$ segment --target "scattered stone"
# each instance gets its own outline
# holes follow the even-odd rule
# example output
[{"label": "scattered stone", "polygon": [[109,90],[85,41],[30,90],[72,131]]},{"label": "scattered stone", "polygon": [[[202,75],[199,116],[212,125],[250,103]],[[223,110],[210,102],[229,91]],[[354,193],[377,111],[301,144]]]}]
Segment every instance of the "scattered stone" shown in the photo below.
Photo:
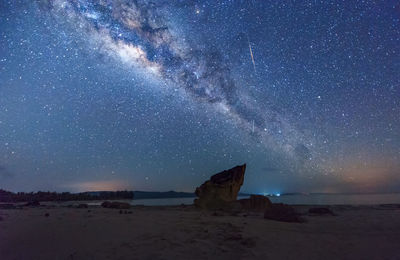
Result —
[{"label": "scattered stone", "polygon": [[335,216],[335,214],[328,208],[310,208],[308,211],[309,215],[330,215]]},{"label": "scattered stone", "polygon": [[304,222],[304,221],[294,209],[294,208],[288,205],[280,203],[273,203],[270,207],[265,210],[264,214],[264,218],[267,219],[285,222],[292,222],[299,223]]},{"label": "scattered stone", "polygon": [[272,205],[271,201],[266,197],[261,195],[251,195],[249,199],[242,199],[237,201],[241,204],[242,209],[253,211],[263,211]]},{"label": "scattered stone", "polygon": [[88,204],[81,203],[83,204],[80,204],[76,207],[79,208],[88,208]]},{"label": "scattered stone", "polygon": [[23,206],[37,207],[40,206],[40,202],[36,200],[28,202]]},{"label": "scattered stone", "polygon": [[128,209],[132,206],[128,203],[122,202],[112,202],[106,201],[101,204],[101,206],[105,208],[124,209]]},{"label": "scattered stone", "polygon": [[0,204],[0,209],[16,209],[16,206],[14,204],[8,203],[3,203],[5,204]]},{"label": "scattered stone", "polygon": [[212,176],[209,180],[204,183],[199,187],[197,187],[195,193],[199,197],[193,201],[196,207],[206,209],[212,209],[225,208],[230,206],[231,202],[236,201],[239,190],[243,183],[246,166],[246,164],[238,166],[228,170],[223,171]]}]

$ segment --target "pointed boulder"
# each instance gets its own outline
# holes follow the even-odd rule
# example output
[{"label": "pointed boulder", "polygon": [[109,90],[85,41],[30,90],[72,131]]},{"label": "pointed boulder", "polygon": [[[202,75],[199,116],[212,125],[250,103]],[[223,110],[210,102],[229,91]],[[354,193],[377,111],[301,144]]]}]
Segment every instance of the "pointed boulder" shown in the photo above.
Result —
[{"label": "pointed boulder", "polygon": [[204,183],[199,187],[197,187],[195,192],[199,199],[195,199],[194,203],[197,207],[205,209],[214,209],[223,208],[231,202],[236,201],[238,193],[244,181],[244,176],[246,168],[246,164],[238,166],[231,169],[223,171],[212,176],[209,180]]}]

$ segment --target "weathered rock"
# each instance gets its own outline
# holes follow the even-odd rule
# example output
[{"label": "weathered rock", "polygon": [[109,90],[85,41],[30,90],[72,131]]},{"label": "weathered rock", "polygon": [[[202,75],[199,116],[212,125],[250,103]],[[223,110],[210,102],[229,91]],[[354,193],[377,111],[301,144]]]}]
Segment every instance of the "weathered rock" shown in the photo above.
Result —
[{"label": "weathered rock", "polygon": [[299,223],[304,222],[304,221],[294,209],[294,208],[288,205],[280,203],[274,203],[264,211],[264,218],[278,221],[289,222],[295,222]]},{"label": "weathered rock", "polygon": [[242,199],[237,201],[241,204],[242,209],[252,211],[263,211],[272,205],[271,201],[266,197],[261,195],[251,195],[249,199]]},{"label": "weathered rock", "polygon": [[308,212],[309,212],[310,215],[330,215],[335,216],[335,214],[328,208],[310,208]]},{"label": "weathered rock", "polygon": [[198,207],[205,209],[212,209],[223,208],[229,205],[230,202],[236,201],[238,193],[243,183],[246,166],[246,164],[238,166],[228,170],[223,171],[212,176],[209,180],[204,183],[199,187],[197,187],[195,193],[199,198],[194,200],[194,204]]},{"label": "weathered rock", "polygon": [[112,202],[106,201],[101,204],[101,206],[105,208],[124,209],[128,209],[132,206],[128,203],[122,202]]}]

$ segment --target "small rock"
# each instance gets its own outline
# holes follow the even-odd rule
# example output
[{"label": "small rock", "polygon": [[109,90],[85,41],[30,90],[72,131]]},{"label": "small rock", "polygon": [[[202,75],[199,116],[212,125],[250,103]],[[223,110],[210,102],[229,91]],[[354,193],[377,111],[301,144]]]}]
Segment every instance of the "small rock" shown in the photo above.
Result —
[{"label": "small rock", "polygon": [[80,204],[76,207],[79,208],[88,208],[88,204],[86,204],[82,203],[84,204]]},{"label": "small rock", "polygon": [[45,213],[45,217],[49,217],[50,214],[49,213]]},{"label": "small rock", "polygon": [[330,215],[335,216],[335,214],[328,208],[310,208],[308,212],[311,215]]},{"label": "small rock", "polygon": [[288,205],[281,203],[273,203],[270,207],[265,210],[264,214],[264,218],[267,219],[285,222],[293,222],[300,223],[305,221],[295,212],[294,208]]}]

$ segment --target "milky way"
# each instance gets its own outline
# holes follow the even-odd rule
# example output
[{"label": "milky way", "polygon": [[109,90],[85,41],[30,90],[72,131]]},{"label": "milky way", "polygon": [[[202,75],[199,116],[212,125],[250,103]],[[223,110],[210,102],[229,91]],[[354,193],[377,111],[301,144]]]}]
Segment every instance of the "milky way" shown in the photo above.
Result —
[{"label": "milky way", "polygon": [[380,4],[366,1],[285,2],[281,1],[228,1],[64,0],[4,1],[0,9],[0,182],[7,189],[81,190],[89,187],[161,190],[166,189],[190,190],[212,173],[242,163],[248,162],[248,175],[243,189],[252,192],[315,191],[355,191],[396,190],[400,185],[399,165],[400,151],[400,79],[397,72],[400,68],[400,22],[397,1],[386,1]]},{"label": "milky way", "polygon": [[[157,4],[150,1],[60,1],[51,2],[50,8],[59,19],[68,19],[72,23],[77,23],[84,34],[101,51],[110,55],[133,68],[140,68],[166,82],[182,89],[197,101],[208,103],[236,121],[238,125],[246,131],[257,135],[258,139],[271,149],[279,149],[297,162],[304,163],[304,157],[311,157],[311,152],[308,147],[312,141],[299,132],[282,116],[271,108],[261,109],[246,103],[247,93],[239,93],[231,75],[230,69],[220,52],[211,48],[200,48],[184,41],[183,37],[173,28],[174,24],[168,24],[163,14],[163,8],[166,2]],[[254,61],[252,50],[250,48],[253,65]]]}]

